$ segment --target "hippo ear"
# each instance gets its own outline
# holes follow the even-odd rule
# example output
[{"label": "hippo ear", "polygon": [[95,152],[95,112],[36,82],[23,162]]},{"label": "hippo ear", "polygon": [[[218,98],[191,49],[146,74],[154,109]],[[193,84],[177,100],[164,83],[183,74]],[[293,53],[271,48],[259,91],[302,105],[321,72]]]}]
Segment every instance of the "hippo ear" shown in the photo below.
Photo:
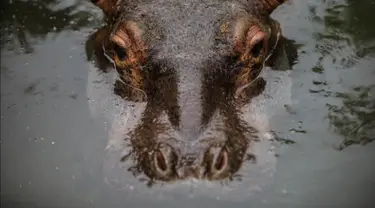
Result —
[{"label": "hippo ear", "polygon": [[111,15],[114,11],[115,13],[116,9],[120,4],[123,0],[91,0],[91,2],[95,4],[97,6],[103,10],[106,15]]},{"label": "hippo ear", "polygon": [[271,14],[277,7],[286,2],[290,0],[256,0],[255,7],[258,8],[260,7],[263,11],[265,11],[269,14]]}]

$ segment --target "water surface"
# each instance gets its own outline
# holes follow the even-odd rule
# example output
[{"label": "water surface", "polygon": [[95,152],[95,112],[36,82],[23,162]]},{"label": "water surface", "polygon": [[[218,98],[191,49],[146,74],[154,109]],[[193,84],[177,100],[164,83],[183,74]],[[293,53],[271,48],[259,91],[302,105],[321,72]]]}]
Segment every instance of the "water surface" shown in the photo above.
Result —
[{"label": "water surface", "polygon": [[1,33],[1,204],[5,207],[134,207],[191,207],[196,205],[208,207],[224,207],[236,205],[240,207],[292,207],[330,205],[349,207],[375,204],[374,178],[375,138],[375,33],[372,20],[375,16],[375,1],[335,0],[314,0],[294,1],[277,9],[272,16],[280,22],[284,35],[298,44],[299,59],[290,74],[266,72],[264,76],[272,84],[253,104],[255,115],[280,136],[295,143],[276,145],[277,160],[265,165],[272,170],[270,176],[259,175],[255,177],[244,169],[244,182],[225,185],[204,183],[195,181],[184,184],[149,189],[116,163],[115,155],[105,151],[111,138],[120,137],[119,129],[125,111],[124,102],[109,94],[108,86],[101,75],[94,72],[94,64],[87,60],[86,43],[88,36],[103,24],[101,12],[87,1],[58,1],[54,0],[34,1],[11,0],[4,3],[2,8]]}]

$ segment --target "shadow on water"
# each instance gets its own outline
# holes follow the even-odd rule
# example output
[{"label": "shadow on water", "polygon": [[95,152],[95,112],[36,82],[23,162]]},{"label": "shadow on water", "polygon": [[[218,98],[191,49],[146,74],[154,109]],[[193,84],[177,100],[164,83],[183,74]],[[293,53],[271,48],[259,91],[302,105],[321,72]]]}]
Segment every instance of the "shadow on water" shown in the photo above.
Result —
[{"label": "shadow on water", "polygon": [[[337,98],[339,103],[331,104],[329,100],[326,105],[328,108],[328,119],[333,130],[343,137],[343,141],[337,149],[341,150],[353,144],[360,144],[365,145],[375,140],[375,134],[374,130],[375,122],[375,117],[374,80],[373,82],[375,72],[370,63],[372,58],[375,54],[375,32],[372,19],[375,19],[375,1],[363,1],[347,0],[344,4],[340,1],[323,0],[320,2],[326,4],[326,8],[323,16],[317,15],[317,4],[309,7],[310,15],[309,15],[313,22],[324,25],[323,31],[317,32],[313,35],[317,41],[314,51],[320,54],[318,61],[312,70],[321,80],[314,80],[313,83],[319,90],[310,89],[310,93],[316,93],[327,98]],[[333,84],[322,79],[333,73],[343,77],[348,80],[340,80],[338,84],[343,85],[345,89],[336,89],[337,87],[332,87]],[[349,77],[356,78],[356,68],[361,68],[362,73],[370,75],[365,82],[351,81]],[[366,65],[363,69],[360,67]]]},{"label": "shadow on water", "polygon": [[92,13],[87,10],[79,10],[80,6],[82,6],[87,2],[81,1],[69,1],[47,0],[39,1],[33,0],[29,1],[25,0],[8,0],[2,2],[0,11],[1,13],[1,32],[2,36],[1,41],[1,48],[6,44],[12,46],[12,48],[19,46],[25,54],[33,52],[33,46],[35,39],[43,39],[50,33],[58,33],[64,30],[76,30],[88,26],[95,19]]}]

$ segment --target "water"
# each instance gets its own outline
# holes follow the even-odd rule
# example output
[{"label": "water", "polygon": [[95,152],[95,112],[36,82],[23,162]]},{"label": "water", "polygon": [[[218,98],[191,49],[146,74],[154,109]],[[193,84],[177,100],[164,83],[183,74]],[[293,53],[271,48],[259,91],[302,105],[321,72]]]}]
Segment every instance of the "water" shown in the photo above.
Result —
[{"label": "water", "polygon": [[[280,22],[284,36],[295,41],[299,48],[298,62],[289,74],[265,74],[270,81],[280,80],[255,101],[259,115],[266,114],[265,122],[282,137],[296,143],[278,146],[276,151],[279,156],[276,162],[265,166],[273,168],[273,177],[261,177],[226,186],[192,181],[190,186],[199,186],[198,190],[185,190],[183,185],[168,186],[149,189],[120,168],[111,168],[118,165],[105,149],[108,145],[108,139],[116,140],[120,133],[112,128],[121,125],[121,117],[126,111],[121,108],[123,102],[107,94],[105,83],[94,82],[100,75],[92,73],[93,64],[87,60],[85,46],[88,36],[102,24],[100,11],[88,2],[80,1],[21,1],[11,0],[2,7],[1,72],[1,204],[5,207],[142,207],[173,207],[177,206],[190,207],[197,205],[208,207],[224,207],[236,205],[240,207],[296,207],[305,206],[316,207],[323,205],[350,207],[375,204],[373,188],[375,184],[373,162],[375,155],[375,89],[375,31],[372,20],[375,16],[375,1],[334,0],[316,0],[294,1],[281,7],[272,16]],[[257,183],[268,183],[253,194],[244,193]]]}]

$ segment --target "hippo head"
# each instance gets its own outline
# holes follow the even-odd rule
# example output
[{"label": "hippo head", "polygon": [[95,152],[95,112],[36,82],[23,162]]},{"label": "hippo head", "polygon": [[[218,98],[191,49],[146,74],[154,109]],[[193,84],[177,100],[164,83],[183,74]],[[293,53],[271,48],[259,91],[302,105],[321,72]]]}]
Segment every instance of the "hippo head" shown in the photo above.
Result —
[{"label": "hippo head", "polygon": [[249,158],[245,150],[256,140],[255,129],[241,119],[240,108],[264,90],[265,81],[258,77],[263,68],[273,63],[273,54],[281,39],[279,24],[269,17],[272,11],[286,0],[164,0],[91,0],[103,10],[107,18],[107,24],[93,35],[96,57],[101,61],[99,65],[104,71],[108,67],[116,69],[119,77],[113,88],[116,94],[127,100],[147,103],[140,122],[131,132],[129,136],[133,150],[131,154],[137,165],[132,169],[144,173],[153,180],[172,181],[193,177],[198,179],[217,180],[230,177],[239,170],[243,161]]}]

